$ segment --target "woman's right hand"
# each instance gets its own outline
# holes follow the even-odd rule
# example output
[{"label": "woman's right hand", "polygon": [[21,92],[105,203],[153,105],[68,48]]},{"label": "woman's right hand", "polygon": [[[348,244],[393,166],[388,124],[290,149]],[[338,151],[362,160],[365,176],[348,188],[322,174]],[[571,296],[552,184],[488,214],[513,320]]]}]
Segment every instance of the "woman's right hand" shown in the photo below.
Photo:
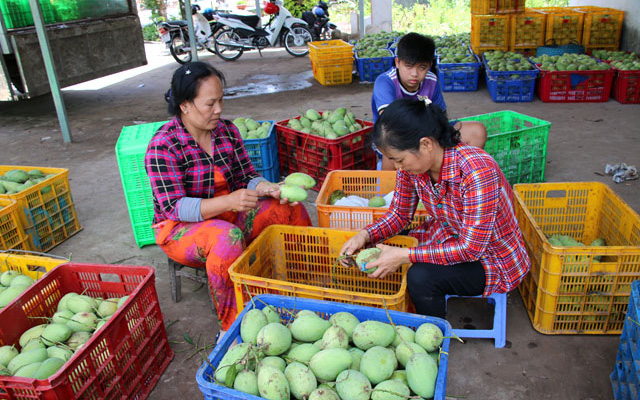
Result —
[{"label": "woman's right hand", "polygon": [[257,190],[243,189],[239,189],[227,195],[227,207],[228,211],[240,212],[244,211],[248,211],[255,208],[258,204],[259,194]]},{"label": "woman's right hand", "polygon": [[[347,241],[343,246],[340,252],[340,256],[352,255],[358,250],[364,247],[369,241],[369,235],[366,230],[362,230],[357,234]],[[349,267],[355,265],[344,258],[341,262],[343,266]]]}]

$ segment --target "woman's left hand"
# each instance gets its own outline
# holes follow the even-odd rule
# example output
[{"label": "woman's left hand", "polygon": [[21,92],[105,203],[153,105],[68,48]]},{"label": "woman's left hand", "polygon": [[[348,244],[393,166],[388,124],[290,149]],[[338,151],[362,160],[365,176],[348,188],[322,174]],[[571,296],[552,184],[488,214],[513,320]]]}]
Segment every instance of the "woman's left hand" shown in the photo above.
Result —
[{"label": "woman's left hand", "polygon": [[[269,182],[260,182],[256,188],[260,196],[266,196],[271,197],[275,199],[279,199],[281,204],[285,204],[289,203],[287,198],[281,198],[280,186],[277,184]],[[295,206],[299,204],[298,202],[294,202],[289,205]]]},{"label": "woman's left hand", "polygon": [[376,268],[375,272],[370,273],[368,277],[375,278],[384,278],[390,274],[395,272],[403,264],[409,263],[409,250],[406,248],[399,248],[382,244],[378,244],[376,247],[382,250],[380,257],[376,260],[366,264],[366,269]]}]

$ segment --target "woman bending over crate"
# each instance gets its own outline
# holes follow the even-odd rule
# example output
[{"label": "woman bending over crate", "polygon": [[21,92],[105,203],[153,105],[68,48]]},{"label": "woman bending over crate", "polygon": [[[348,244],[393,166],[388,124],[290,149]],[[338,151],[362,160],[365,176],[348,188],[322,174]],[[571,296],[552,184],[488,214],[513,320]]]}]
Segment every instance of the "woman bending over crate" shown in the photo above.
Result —
[{"label": "woman bending over crate", "polygon": [[206,267],[210,287],[223,331],[227,330],[236,317],[236,309],[233,285],[228,273],[228,268],[250,242],[266,227],[273,224],[310,226],[311,222],[306,210],[300,203],[288,203],[286,198],[280,198],[279,186],[264,179],[254,170],[238,130],[229,120],[221,119],[224,78],[221,72],[203,62],[186,63],[175,71],[167,97],[169,113],[175,117],[159,129],[149,144],[145,158],[145,168],[150,179],[154,200],[154,228],[156,242],[171,259],[190,267]]},{"label": "woman bending over crate", "polygon": [[514,212],[512,190],[494,159],[483,150],[460,142],[460,133],[449,124],[442,109],[426,100],[399,99],[390,104],[376,122],[373,132],[373,141],[377,147],[398,168],[394,197],[387,213],[344,244],[340,255],[351,255],[368,243],[376,244],[399,233],[411,222],[419,201],[423,203],[431,218],[422,225],[412,230],[410,234],[418,239],[419,246],[407,249],[377,244],[382,251],[380,257],[366,265],[367,270],[374,269],[370,278],[383,278],[407,262],[412,264],[407,273],[407,282],[409,293],[418,313],[443,318],[445,314],[445,295],[473,296],[507,292],[518,285],[530,268],[530,263]]}]

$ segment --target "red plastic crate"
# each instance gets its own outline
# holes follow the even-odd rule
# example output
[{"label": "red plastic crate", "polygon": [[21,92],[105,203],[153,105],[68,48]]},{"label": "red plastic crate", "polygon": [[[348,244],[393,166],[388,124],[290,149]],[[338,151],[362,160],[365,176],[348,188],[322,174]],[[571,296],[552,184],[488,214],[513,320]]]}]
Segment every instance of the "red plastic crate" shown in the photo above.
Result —
[{"label": "red plastic crate", "polygon": [[619,102],[624,104],[633,103],[637,104],[640,103],[640,71],[636,70],[631,70],[625,71],[616,69],[616,73],[613,82],[612,97]]},{"label": "red plastic crate", "polygon": [[66,263],[55,268],[46,274],[19,297],[0,311],[0,346],[15,344],[24,331],[43,322],[39,317],[51,317],[56,310],[58,301],[68,292],[83,293],[92,297],[119,297],[129,295],[128,300],[109,320],[56,374],[45,380],[39,380],[0,375],[0,399],[6,400],[49,399],[53,400],[90,399],[143,399],[147,397],[173,357],[173,351],[169,346],[155,286],[154,270],[150,267],[70,263]]},{"label": "red plastic crate", "polygon": [[615,72],[613,69],[605,70],[583,71],[546,71],[538,68],[540,71],[537,85],[538,95],[543,102],[604,102],[608,101]]},{"label": "red plastic crate", "polygon": [[278,136],[278,143],[281,175],[285,176],[294,172],[303,172],[316,179],[317,185],[312,189],[319,190],[328,172],[335,170],[358,170],[375,169],[376,161],[376,156],[371,147],[371,140],[372,122],[355,119],[364,128],[336,139],[329,139],[295,130],[287,126],[289,119],[275,123]]}]

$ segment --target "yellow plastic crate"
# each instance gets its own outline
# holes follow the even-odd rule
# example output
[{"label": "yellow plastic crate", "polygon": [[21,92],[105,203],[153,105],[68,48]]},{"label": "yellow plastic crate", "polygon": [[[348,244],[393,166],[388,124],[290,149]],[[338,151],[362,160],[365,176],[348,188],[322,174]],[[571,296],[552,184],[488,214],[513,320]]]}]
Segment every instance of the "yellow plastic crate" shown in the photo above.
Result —
[{"label": "yellow plastic crate", "polygon": [[[339,170],[329,172],[320,190],[316,200],[319,227],[353,230],[360,230],[382,217],[389,209],[382,207],[355,207],[331,205],[329,199],[334,190],[342,190],[347,195],[354,195],[370,199],[376,196],[384,196],[395,189],[396,171],[381,171],[361,170],[353,171]],[[429,217],[425,209],[420,209],[415,212],[414,219],[408,228],[412,228],[425,222]]]},{"label": "yellow plastic crate", "polygon": [[599,48],[617,50],[619,47],[622,26],[624,19],[624,11],[610,8],[606,8],[594,6],[583,6],[579,7],[570,7],[572,10],[584,13],[584,18],[582,44],[587,48]]},{"label": "yellow plastic crate", "polygon": [[582,44],[582,39],[584,19],[584,13],[572,10],[565,7],[543,7],[531,9],[547,14],[546,20],[545,43],[558,45],[577,44]]},{"label": "yellow plastic crate", "polygon": [[[620,334],[624,324],[632,281],[640,279],[640,216],[605,184],[597,182],[518,184],[514,186],[515,210],[531,261],[531,269],[519,289],[533,326],[538,332],[549,334]],[[588,244],[597,238],[603,238],[608,246],[552,246],[547,237],[556,234],[566,234],[579,242]]]},{"label": "yellow plastic crate", "polygon": [[478,15],[472,14],[471,19],[471,45],[474,52],[478,54],[482,54],[486,51],[493,50],[508,51],[509,47],[509,34],[510,32],[509,15]]},{"label": "yellow plastic crate", "polygon": [[0,250],[16,249],[23,250],[29,250],[29,243],[28,238],[23,229],[21,224],[17,206],[14,200],[0,198]]},{"label": "yellow plastic crate", "polygon": [[522,13],[510,15],[510,40],[509,51],[529,51],[543,45],[545,41],[546,19],[546,14],[528,8]]},{"label": "yellow plastic crate", "polygon": [[472,14],[495,14],[516,13],[524,11],[526,0],[471,0],[470,8]]},{"label": "yellow plastic crate", "polygon": [[[229,273],[234,285],[237,309],[240,313],[249,299],[248,291],[253,295],[266,293],[333,301],[376,307],[386,307],[393,310],[405,311],[410,303],[406,289],[406,272],[410,265],[406,264],[395,272],[382,279],[372,279],[356,268],[347,268],[340,265],[334,266],[335,262],[344,243],[358,232],[320,228],[277,225],[272,225],[264,230],[229,268]],[[416,239],[408,236],[396,236],[383,243],[403,247],[414,247],[418,244]]]},{"label": "yellow plastic crate", "polygon": [[308,43],[309,49],[309,54],[311,59],[321,61],[341,60],[347,58],[353,58],[353,48],[354,46],[342,40],[327,40],[325,41],[314,41]]},{"label": "yellow plastic crate", "polygon": [[11,199],[17,203],[22,225],[30,240],[30,250],[46,252],[82,229],[79,223],[72,197],[68,178],[69,174],[68,169],[27,166],[12,166],[0,165],[0,174],[13,169],[21,169],[26,171],[38,169],[46,175],[51,174],[55,175],[16,194],[1,194],[0,198]]},{"label": "yellow plastic crate", "polygon": [[8,252],[0,252],[0,273],[10,270],[15,270],[36,280],[40,279],[43,275],[57,266],[63,263],[69,262],[70,261],[62,257],[58,258],[52,258],[55,256],[42,256],[30,254],[16,254]]},{"label": "yellow plastic crate", "polygon": [[325,86],[348,84],[352,82],[352,77],[353,65],[352,61],[346,61],[348,62],[338,63],[331,65],[320,66],[312,63],[312,67],[314,78],[321,84]]}]

